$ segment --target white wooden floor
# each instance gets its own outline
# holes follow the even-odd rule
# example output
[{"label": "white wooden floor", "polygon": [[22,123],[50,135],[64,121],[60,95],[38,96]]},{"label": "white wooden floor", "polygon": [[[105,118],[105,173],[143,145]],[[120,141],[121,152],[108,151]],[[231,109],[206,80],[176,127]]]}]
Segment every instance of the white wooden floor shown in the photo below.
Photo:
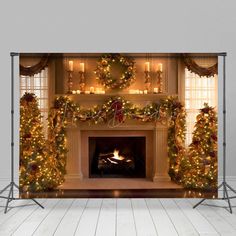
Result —
[{"label": "white wooden floor", "polygon": [[[64,236],[76,235],[83,236],[97,235],[102,236],[111,236],[115,235],[122,236],[129,236],[138,235],[142,236],[161,235],[165,236],[180,235],[184,235],[188,236],[193,235],[229,235],[236,236],[236,208],[235,206],[233,215],[223,208],[206,206],[201,206],[196,209],[192,209],[193,204],[199,201],[198,199],[116,199],[38,199],[45,206],[44,210],[26,200],[16,201],[11,204],[17,206],[10,210],[7,214],[3,214],[5,200],[0,198],[0,235],[3,236],[13,235],[22,236],[32,235],[43,236],[51,235]],[[223,201],[207,201],[208,204],[226,205]],[[20,204],[25,204],[30,205],[25,207],[16,207]],[[236,206],[236,198],[231,203]]]}]

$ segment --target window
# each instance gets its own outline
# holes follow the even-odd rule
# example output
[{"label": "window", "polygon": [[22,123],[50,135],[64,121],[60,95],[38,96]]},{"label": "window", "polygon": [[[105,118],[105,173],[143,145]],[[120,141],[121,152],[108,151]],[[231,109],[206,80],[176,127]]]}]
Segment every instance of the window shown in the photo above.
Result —
[{"label": "window", "polygon": [[191,72],[187,69],[185,69],[185,104],[187,116],[186,123],[186,145],[190,144],[192,140],[192,134],[196,120],[196,117],[199,113],[199,109],[203,108],[204,103],[208,103],[209,105],[217,108],[217,75],[210,77],[201,77],[196,74]]},{"label": "window", "polygon": [[48,83],[48,68],[46,68],[39,73],[32,76],[20,76],[20,94],[21,98],[23,96],[25,92],[34,93],[38,99],[39,104],[39,108],[41,112],[42,117],[43,127],[46,135],[47,126],[48,108],[48,90],[49,92]]}]

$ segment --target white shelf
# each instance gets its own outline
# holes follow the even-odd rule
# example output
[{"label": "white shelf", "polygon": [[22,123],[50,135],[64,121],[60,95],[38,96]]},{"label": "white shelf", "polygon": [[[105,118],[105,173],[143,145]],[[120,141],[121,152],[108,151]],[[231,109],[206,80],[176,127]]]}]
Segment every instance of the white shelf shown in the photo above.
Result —
[{"label": "white shelf", "polygon": [[152,101],[159,100],[165,98],[169,96],[177,96],[177,94],[166,94],[162,93],[156,94],[134,94],[116,93],[108,93],[106,94],[56,94],[56,96],[65,96],[65,95],[72,99],[74,101],[100,101],[105,100],[111,97],[118,97],[118,96],[128,100],[135,101]]}]

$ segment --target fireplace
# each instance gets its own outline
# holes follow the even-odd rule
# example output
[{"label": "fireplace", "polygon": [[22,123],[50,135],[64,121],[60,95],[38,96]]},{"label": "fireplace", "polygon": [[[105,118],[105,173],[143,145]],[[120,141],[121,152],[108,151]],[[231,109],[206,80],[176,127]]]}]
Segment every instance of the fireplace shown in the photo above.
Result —
[{"label": "fireplace", "polygon": [[92,178],[146,178],[146,137],[130,137],[124,136],[115,137],[89,137],[89,177]]},{"label": "fireplace", "polygon": [[[87,124],[81,123],[79,129],[72,127],[67,130],[68,136],[68,146],[69,150],[68,157],[66,182],[69,188],[71,181],[76,184],[77,187],[91,188],[90,183],[96,183],[96,188],[106,188],[113,185],[106,185],[107,181],[116,181],[116,186],[123,187],[122,181],[130,181],[131,185],[135,182],[135,178],[139,181],[144,180],[146,184],[150,181],[156,182],[171,181],[168,172],[167,143],[167,127],[157,123],[155,126],[144,123],[142,125],[138,124],[126,124],[123,126],[116,127],[111,129],[105,125],[88,126]],[[111,164],[113,161],[118,163],[126,160],[129,162],[123,164],[123,168],[117,168],[113,166],[119,164],[113,163],[115,165],[105,165],[102,169],[103,159],[109,158],[109,154],[111,158],[108,160]],[[127,156],[123,153],[125,149],[130,149],[132,152]],[[100,167],[98,167],[99,154],[100,156]],[[119,156],[123,157],[125,159],[119,160]],[[85,182],[91,180],[91,182]],[[129,146],[124,146],[129,144]]]}]

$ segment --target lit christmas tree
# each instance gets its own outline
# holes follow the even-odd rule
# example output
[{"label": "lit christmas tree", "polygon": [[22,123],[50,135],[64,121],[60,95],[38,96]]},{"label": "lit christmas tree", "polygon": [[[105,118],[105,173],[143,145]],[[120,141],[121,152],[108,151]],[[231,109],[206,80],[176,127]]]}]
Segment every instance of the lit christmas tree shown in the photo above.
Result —
[{"label": "lit christmas tree", "polygon": [[194,129],[192,142],[189,146],[186,157],[182,159],[181,165],[182,173],[182,182],[185,187],[190,188],[209,189],[213,189],[217,187],[217,124],[217,120],[216,113],[214,108],[210,107],[205,103],[203,108],[200,110],[200,114],[197,115],[196,120],[195,129]]},{"label": "lit christmas tree", "polygon": [[41,120],[41,116],[40,111],[38,107],[38,102],[34,94],[29,93],[25,93],[20,101],[20,187],[22,191],[39,191],[51,189],[58,185],[58,179],[57,181],[58,172],[56,164],[57,164],[53,157],[48,155],[48,153]]}]

